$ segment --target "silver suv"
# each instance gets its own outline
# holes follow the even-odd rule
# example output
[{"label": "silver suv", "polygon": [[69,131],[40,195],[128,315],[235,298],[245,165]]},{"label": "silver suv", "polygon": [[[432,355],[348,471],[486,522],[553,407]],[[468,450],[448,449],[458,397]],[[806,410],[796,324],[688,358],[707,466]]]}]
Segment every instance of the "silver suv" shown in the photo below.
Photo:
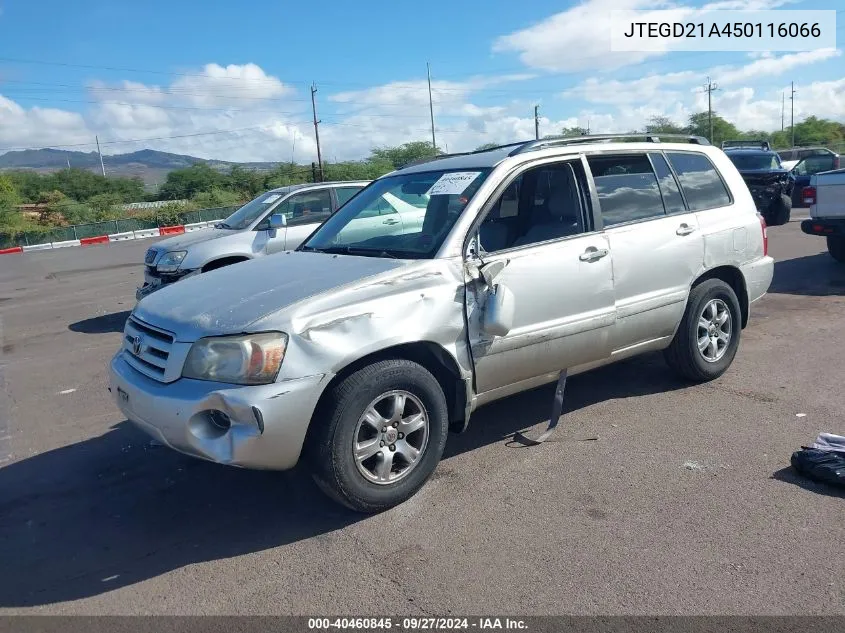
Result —
[{"label": "silver suv", "polygon": [[135,291],[137,300],[174,282],[194,275],[298,246],[322,222],[366,185],[369,181],[331,182],[286,186],[266,192],[248,203],[213,228],[203,229],[159,241],[145,252],[144,284]]},{"label": "silver suv", "polygon": [[[555,380],[563,368],[573,374],[649,351],[663,350],[669,365],[691,381],[713,380],[727,370],[736,354],[751,305],[768,291],[774,262],[767,254],[766,227],[742,178],[725,153],[696,137],[669,143],[654,138],[585,137],[527,142],[474,153],[441,157],[392,172],[368,185],[295,250],[201,275],[142,299],[127,321],[122,347],[111,362],[111,389],[126,418],[177,451],[225,464],[264,469],[288,469],[304,458],[321,488],[338,501],[359,511],[377,511],[403,502],[423,486],[441,459],[449,430],[462,431],[478,406]],[[418,210],[398,223],[382,221],[382,212],[397,197]]]}]

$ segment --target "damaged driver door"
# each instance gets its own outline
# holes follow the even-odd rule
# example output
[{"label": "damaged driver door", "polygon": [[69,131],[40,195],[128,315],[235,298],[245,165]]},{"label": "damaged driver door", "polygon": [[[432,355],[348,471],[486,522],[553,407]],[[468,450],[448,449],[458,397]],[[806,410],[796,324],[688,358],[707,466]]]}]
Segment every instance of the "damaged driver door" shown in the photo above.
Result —
[{"label": "damaged driver door", "polygon": [[509,187],[518,189],[518,204],[505,215],[507,191],[491,204],[468,246],[465,263],[470,280],[466,294],[470,344],[475,370],[477,393],[493,396],[519,391],[519,384],[544,378],[555,379],[560,370],[601,360],[611,355],[611,336],[615,322],[615,310],[610,245],[603,232],[593,230],[592,207],[581,160],[557,161],[530,168],[514,177]]}]

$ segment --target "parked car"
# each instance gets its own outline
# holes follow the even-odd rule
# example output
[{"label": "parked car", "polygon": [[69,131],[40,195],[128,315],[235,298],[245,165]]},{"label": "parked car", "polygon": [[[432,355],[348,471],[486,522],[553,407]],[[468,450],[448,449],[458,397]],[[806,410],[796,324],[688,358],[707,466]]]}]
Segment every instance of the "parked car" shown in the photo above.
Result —
[{"label": "parked car", "polygon": [[792,205],[792,194],[795,184],[794,178],[790,172],[782,166],[779,156],[770,149],[767,141],[727,141],[722,144],[722,148],[740,172],[749,189],[757,207],[769,226],[781,225],[789,222]]},{"label": "parked car", "polygon": [[138,300],[168,285],[185,278],[229,265],[281,251],[293,249],[337,209],[364,187],[369,181],[332,182],[286,186],[266,192],[244,205],[223,221],[211,228],[171,237],[158,242],[146,251],[144,261],[144,284],[135,291]]},{"label": "parked car", "polygon": [[813,175],[820,173],[838,169],[840,163],[838,154],[815,154],[801,159],[792,167],[791,172],[795,181],[795,185],[793,189],[793,207],[804,207],[802,196],[803,189],[808,186]]},{"label": "parked car", "polygon": [[841,263],[845,263],[845,168],[812,175],[808,186],[804,188],[802,194],[804,206],[810,206],[810,218],[801,222],[801,228],[804,233],[826,237],[828,251],[833,258]]},{"label": "parked car", "polygon": [[825,147],[819,146],[815,147],[797,147],[788,149],[776,150],[779,156],[785,169],[792,170],[801,159],[813,156],[828,156],[832,162],[830,169],[837,169],[840,167],[839,160],[839,155],[835,152]]},{"label": "parked car", "polygon": [[[462,432],[478,406],[556,380],[561,369],[574,374],[645,352],[663,350],[669,366],[691,381],[708,381],[725,373],[736,355],[752,303],[765,294],[773,276],[773,259],[767,255],[766,227],[739,172],[723,152],[697,137],[683,137],[684,142],[634,142],[626,135],[531,141],[484,151],[440,157],[394,171],[368,185],[295,250],[203,274],[144,298],[128,318],[122,346],[110,363],[110,388],[126,418],[171,448],[212,461],[249,468],[289,469],[303,458],[323,491],[358,511],[379,511],[408,499],[429,479],[442,455],[449,430]],[[410,226],[372,221],[391,195],[410,202],[426,200],[421,222]]]}]

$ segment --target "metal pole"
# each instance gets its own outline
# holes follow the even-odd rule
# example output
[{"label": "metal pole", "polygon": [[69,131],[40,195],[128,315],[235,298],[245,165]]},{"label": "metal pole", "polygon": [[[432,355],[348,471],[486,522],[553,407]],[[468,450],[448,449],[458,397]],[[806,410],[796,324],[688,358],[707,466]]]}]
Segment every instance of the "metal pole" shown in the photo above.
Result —
[{"label": "metal pole", "polygon": [[535,134],[535,140],[539,140],[539,106],[535,104],[534,111]]},{"label": "metal pole", "polygon": [[95,139],[97,147],[97,151],[100,159],[102,174],[104,178],[106,176],[102,155],[100,149],[98,138],[99,137],[95,135]]},{"label": "metal pole", "polygon": [[430,65],[427,61],[426,67],[427,65],[428,90],[429,96],[430,114],[431,124],[432,146],[433,153],[436,154],[437,150],[435,134],[435,126],[433,112],[433,102],[432,97],[431,80]]},{"label": "metal pole", "polygon": [[708,76],[708,113],[709,135],[709,139],[712,144],[714,142],[713,135],[712,110],[712,103],[711,98],[712,92],[710,79]]},{"label": "metal pole", "polygon": [[320,181],[323,182],[323,169],[321,155],[321,151],[318,126],[319,122],[317,118],[315,96],[317,89],[315,83],[312,83],[311,92],[313,119],[317,149],[317,154],[319,170]]},{"label": "metal pole", "polygon": [[791,84],[791,147],[795,148],[795,141],[794,118],[794,96],[796,92],[794,88],[794,80]]},{"label": "metal pole", "polygon": [[783,133],[784,129],[785,109],[785,94],[786,93],[782,92],[782,107],[781,126],[781,130]]}]

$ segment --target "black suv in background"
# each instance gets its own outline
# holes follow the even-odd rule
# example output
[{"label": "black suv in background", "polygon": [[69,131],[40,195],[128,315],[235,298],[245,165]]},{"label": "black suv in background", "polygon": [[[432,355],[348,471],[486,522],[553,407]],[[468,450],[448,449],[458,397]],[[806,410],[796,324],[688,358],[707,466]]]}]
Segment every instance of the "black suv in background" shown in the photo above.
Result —
[{"label": "black suv in background", "polygon": [[795,179],[791,172],[783,167],[780,157],[770,147],[768,141],[726,141],[721,144],[723,150],[737,168],[749,188],[758,210],[763,216],[768,226],[784,225],[789,221],[793,202],[792,195],[795,188]]}]

